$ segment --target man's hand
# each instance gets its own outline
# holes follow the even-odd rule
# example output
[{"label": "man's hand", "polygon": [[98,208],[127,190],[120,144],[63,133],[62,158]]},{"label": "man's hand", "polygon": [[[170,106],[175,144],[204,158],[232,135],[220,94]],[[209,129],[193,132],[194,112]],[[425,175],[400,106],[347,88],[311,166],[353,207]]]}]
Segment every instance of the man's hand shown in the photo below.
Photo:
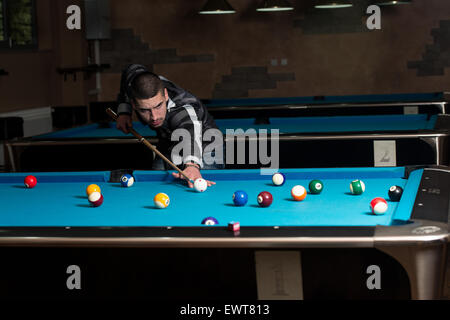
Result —
[{"label": "man's hand", "polygon": [[[202,178],[199,168],[196,164],[196,166],[190,165],[191,166],[187,166],[183,172],[188,178],[194,181],[199,178]],[[180,173],[176,172],[172,173],[175,178],[183,179],[186,180]],[[216,184],[215,182],[206,180],[207,182],[208,187],[209,187]],[[193,188],[194,186],[192,182],[188,180],[188,184],[189,188]]]},{"label": "man's hand", "polygon": [[118,116],[116,124],[117,129],[118,129],[127,134],[130,132],[129,129],[132,128],[132,120],[131,116],[132,115],[122,114]]}]

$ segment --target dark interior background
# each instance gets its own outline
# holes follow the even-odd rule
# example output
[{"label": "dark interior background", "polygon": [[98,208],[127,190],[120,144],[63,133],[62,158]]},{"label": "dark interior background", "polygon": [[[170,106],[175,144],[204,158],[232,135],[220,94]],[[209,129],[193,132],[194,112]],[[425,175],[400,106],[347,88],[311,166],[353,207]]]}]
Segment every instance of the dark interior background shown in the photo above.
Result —
[{"label": "dark interior background", "polygon": [[[109,0],[109,15],[98,19],[99,23],[106,23],[109,33],[109,38],[99,40],[100,61],[95,61],[95,40],[86,40],[87,28],[84,12],[85,2],[80,0],[20,0],[13,3],[32,3],[35,14],[34,42],[29,45],[10,48],[0,48],[0,68],[8,73],[0,77],[0,113],[45,106],[88,106],[90,102],[115,100],[119,86],[120,72],[128,63],[142,63],[204,99],[376,94],[433,92],[448,91],[450,80],[450,2],[439,0],[417,0],[405,5],[381,7],[381,30],[370,30],[366,27],[368,0],[353,1],[354,6],[350,8],[327,10],[314,9],[314,0],[289,0],[296,10],[283,12],[257,12],[258,0],[228,0],[237,13],[226,15],[198,15],[206,0],[151,0]],[[82,8],[82,30],[70,30],[66,28],[67,7],[75,4]],[[100,90],[96,91],[96,73],[79,71],[65,75],[56,70],[71,68],[84,68],[97,62],[111,65],[100,73]]]}]

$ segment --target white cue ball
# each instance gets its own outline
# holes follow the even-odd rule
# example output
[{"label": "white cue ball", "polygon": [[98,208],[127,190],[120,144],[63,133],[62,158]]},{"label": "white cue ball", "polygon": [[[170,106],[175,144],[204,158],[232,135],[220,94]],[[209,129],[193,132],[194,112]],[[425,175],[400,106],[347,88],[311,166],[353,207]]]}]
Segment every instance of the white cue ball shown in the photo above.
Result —
[{"label": "white cue ball", "polygon": [[207,187],[207,181],[205,179],[199,178],[194,181],[194,189],[198,192],[202,192],[206,191]]}]

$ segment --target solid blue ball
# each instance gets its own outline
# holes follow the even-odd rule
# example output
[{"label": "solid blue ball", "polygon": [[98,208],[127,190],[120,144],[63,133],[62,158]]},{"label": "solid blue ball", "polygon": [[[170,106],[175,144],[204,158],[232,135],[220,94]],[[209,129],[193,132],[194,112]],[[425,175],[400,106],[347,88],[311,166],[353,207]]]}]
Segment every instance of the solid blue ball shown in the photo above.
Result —
[{"label": "solid blue ball", "polygon": [[233,201],[236,206],[243,206],[247,203],[248,199],[248,196],[246,192],[244,191],[238,190],[240,191],[236,191],[233,195]]}]

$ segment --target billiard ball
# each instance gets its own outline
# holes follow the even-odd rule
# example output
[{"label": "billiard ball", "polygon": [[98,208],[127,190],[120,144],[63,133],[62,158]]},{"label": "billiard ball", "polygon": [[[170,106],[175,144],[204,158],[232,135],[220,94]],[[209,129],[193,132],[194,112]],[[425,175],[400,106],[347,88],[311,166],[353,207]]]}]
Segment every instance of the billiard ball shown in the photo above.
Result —
[{"label": "billiard ball", "polygon": [[103,200],[103,195],[99,192],[95,192],[97,191],[93,192],[88,196],[88,197],[89,202],[95,207],[99,207],[101,205],[102,205],[104,198]]},{"label": "billiard ball", "polygon": [[121,176],[121,183],[122,187],[131,187],[134,183],[134,177],[132,175],[128,174],[125,174]]},{"label": "billiard ball", "polygon": [[352,194],[357,195],[361,195],[365,190],[365,185],[363,181],[358,179],[354,180],[350,183],[350,190]]},{"label": "billiard ball", "polygon": [[32,176],[33,175],[29,175],[25,177],[24,182],[25,186],[28,188],[34,188],[36,186],[37,182],[37,181],[36,177]]},{"label": "billiard ball", "polygon": [[202,192],[206,191],[207,187],[207,181],[205,179],[199,178],[194,181],[194,189],[198,192]]},{"label": "billiard ball", "polygon": [[265,191],[262,192],[258,194],[257,200],[258,204],[262,207],[267,207],[271,205],[273,201],[273,197],[272,196],[269,192]]},{"label": "billiard ball", "polygon": [[206,217],[208,218],[204,218],[201,223],[205,225],[215,225],[219,223],[218,220],[213,217]]},{"label": "billiard ball", "polygon": [[170,203],[170,199],[168,195],[164,193],[157,193],[154,198],[154,202],[155,206],[162,209],[168,207]]},{"label": "billiard ball", "polygon": [[236,206],[243,206],[247,203],[248,199],[248,196],[246,192],[241,190],[235,191],[232,197],[233,201]]},{"label": "billiard ball", "polygon": [[322,181],[316,179],[311,181],[310,181],[309,185],[309,189],[312,194],[319,194],[321,193],[323,189],[323,185]]},{"label": "billiard ball", "polygon": [[99,186],[95,184],[93,184],[89,185],[86,189],[86,193],[88,197],[91,193],[96,192],[97,192],[101,193],[101,190]]},{"label": "billiard ball", "polygon": [[396,201],[394,202],[400,201],[403,191],[403,189],[399,186],[393,185],[395,186],[391,186],[388,192],[388,195],[391,201]]},{"label": "billiard ball", "polygon": [[295,201],[301,201],[305,199],[307,194],[306,190],[303,186],[299,185],[295,185],[291,190],[291,195]]},{"label": "billiard ball", "polygon": [[379,197],[372,199],[372,201],[370,203],[370,208],[373,214],[378,215],[384,214],[387,210],[388,206],[386,200],[380,197]]},{"label": "billiard ball", "polygon": [[285,183],[286,179],[284,174],[282,173],[275,173],[274,175],[273,173],[272,180],[273,184],[277,186],[281,186]]}]

